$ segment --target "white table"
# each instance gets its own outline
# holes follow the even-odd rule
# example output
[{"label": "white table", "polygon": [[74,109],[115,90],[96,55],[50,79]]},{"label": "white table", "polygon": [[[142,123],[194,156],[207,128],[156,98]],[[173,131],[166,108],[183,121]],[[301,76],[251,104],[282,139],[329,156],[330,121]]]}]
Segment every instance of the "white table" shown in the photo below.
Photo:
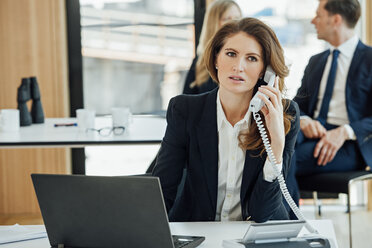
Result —
[{"label": "white table", "polygon": [[[56,147],[79,148],[72,150],[72,170],[73,174],[85,174],[85,157],[83,148],[87,146],[116,145],[160,144],[165,133],[166,125],[166,119],[162,117],[153,115],[133,115],[132,120],[129,126],[122,135],[114,135],[113,133],[109,136],[100,136],[98,132],[81,130],[78,126],[58,127],[54,127],[54,124],[69,123],[77,123],[76,118],[46,118],[44,124],[32,124],[31,126],[21,127],[18,132],[4,132],[0,131],[0,148],[23,148],[52,147]],[[110,115],[106,117],[96,117],[95,122],[95,128],[112,127],[112,119]]]},{"label": "white table", "polygon": [[[76,118],[47,118],[44,124],[33,124],[30,126],[20,128],[19,132],[0,132],[0,148],[51,147],[83,147],[91,145],[112,145],[135,144],[157,144],[161,142],[165,132],[166,126],[166,122],[165,118],[155,116],[141,115],[134,115],[132,122],[122,135],[117,135],[111,134],[110,136],[104,137],[95,132],[88,132],[81,130],[77,126],[61,127],[54,127],[54,124],[61,123],[76,123]],[[110,127],[112,122],[111,116],[106,117],[97,117],[95,123],[95,128]]]},{"label": "white table", "polygon": [[[226,239],[235,239],[242,238],[247,229],[248,223],[244,222],[186,222],[184,223],[170,223],[171,230],[172,234],[179,235],[190,235],[205,236],[206,240],[199,247],[209,248],[222,247],[222,241]],[[334,240],[332,248],[338,248],[335,234],[332,222],[329,220],[311,220],[310,223],[324,236],[330,239]],[[0,245],[0,248],[12,248],[19,247],[38,248],[51,247],[47,238],[33,240],[13,243],[10,244]],[[39,225],[41,226],[28,226],[39,230],[43,230],[45,226]],[[5,226],[0,226],[0,228],[5,228]],[[301,231],[305,233],[305,230]]]}]

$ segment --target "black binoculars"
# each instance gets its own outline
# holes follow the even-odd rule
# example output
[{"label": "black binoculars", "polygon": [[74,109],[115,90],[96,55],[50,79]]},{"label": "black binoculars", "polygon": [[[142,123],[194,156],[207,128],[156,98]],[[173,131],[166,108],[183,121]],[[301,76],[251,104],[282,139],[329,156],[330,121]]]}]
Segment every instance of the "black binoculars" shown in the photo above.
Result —
[{"label": "black binoculars", "polygon": [[[44,112],[42,107],[40,91],[36,77],[31,77],[27,78],[22,78],[22,82],[18,89],[17,96],[18,108],[20,112],[20,126],[28,126],[34,123],[44,123]],[[27,102],[32,99],[31,114],[28,109]]]}]

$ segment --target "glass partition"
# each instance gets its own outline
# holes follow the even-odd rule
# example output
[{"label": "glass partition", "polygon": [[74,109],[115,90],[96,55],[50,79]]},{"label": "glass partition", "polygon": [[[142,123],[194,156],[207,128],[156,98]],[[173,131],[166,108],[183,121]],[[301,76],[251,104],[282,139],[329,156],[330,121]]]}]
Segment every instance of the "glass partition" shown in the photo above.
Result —
[{"label": "glass partition", "polygon": [[129,107],[133,113],[146,113],[165,109],[170,98],[180,93],[183,85],[184,78],[194,56],[194,47],[193,0],[161,0],[157,1],[149,0],[80,0],[81,14],[82,36],[84,107],[96,110],[97,115],[110,114],[111,107]]},{"label": "glass partition", "polygon": [[[166,108],[170,98],[182,92],[185,77],[194,56],[194,0],[99,0],[80,0],[83,67],[83,79],[84,107],[95,110],[97,115],[103,115],[110,114],[113,107],[129,107],[132,113],[158,113]],[[135,146],[91,147],[85,148],[86,160],[86,174],[107,175],[141,174],[146,170],[159,149],[159,145]]]}]

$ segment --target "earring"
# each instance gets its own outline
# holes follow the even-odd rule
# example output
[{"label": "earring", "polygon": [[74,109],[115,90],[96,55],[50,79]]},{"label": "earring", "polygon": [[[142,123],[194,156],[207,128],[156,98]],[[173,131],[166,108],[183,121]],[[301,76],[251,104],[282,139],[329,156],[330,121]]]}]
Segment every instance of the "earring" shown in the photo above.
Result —
[{"label": "earring", "polygon": [[219,67],[215,66],[215,69],[218,70],[218,68]]}]

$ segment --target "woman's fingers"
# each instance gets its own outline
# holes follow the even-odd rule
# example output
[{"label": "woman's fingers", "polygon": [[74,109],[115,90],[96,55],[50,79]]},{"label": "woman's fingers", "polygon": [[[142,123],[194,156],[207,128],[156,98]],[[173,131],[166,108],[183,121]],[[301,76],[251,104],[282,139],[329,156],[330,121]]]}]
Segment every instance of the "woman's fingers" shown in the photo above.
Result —
[{"label": "woman's fingers", "polygon": [[264,96],[260,94],[257,96],[262,100],[263,100],[266,105],[267,109],[268,107],[269,112],[274,111],[275,109],[272,102]]},{"label": "woman's fingers", "polygon": [[269,97],[270,100],[275,108],[279,110],[278,111],[283,109],[281,97],[281,95],[279,91],[277,93],[276,89],[272,88],[267,88],[271,86],[265,86],[259,88],[259,92],[263,93],[264,94]]},{"label": "woman's fingers", "polygon": [[275,108],[279,107],[278,106],[278,100],[276,94],[271,91],[267,88],[260,87],[259,89],[259,93],[260,92],[264,94],[268,97],[269,97],[270,100]]},{"label": "woman's fingers", "polygon": [[275,79],[274,86],[264,85],[266,86],[261,86],[259,89],[259,91],[268,96],[272,102],[275,108],[280,107],[282,108],[282,102],[281,93],[279,89],[279,77],[276,77]]},{"label": "woman's fingers", "polygon": [[[277,75],[274,82],[274,87],[272,87],[274,91],[273,91],[277,96],[280,101],[281,99],[281,93],[279,87],[279,78]],[[266,87],[270,88],[271,87],[267,85]]]}]

